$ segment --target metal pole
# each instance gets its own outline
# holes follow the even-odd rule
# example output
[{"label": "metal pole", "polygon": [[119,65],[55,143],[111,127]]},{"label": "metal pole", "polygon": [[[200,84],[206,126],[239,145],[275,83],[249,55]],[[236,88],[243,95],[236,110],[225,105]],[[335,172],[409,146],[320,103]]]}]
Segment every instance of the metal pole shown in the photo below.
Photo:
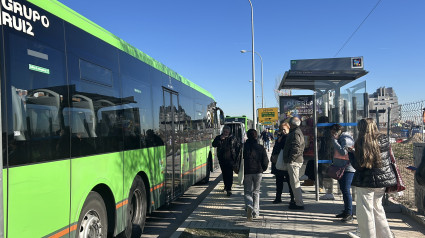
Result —
[{"label": "metal pole", "polygon": [[390,137],[390,131],[391,127],[390,129],[391,115],[391,107],[388,107],[388,113],[387,128],[387,136],[389,140]]},{"label": "metal pole", "polygon": [[261,55],[259,53],[255,52],[260,57],[261,63],[261,87],[262,95],[261,93],[262,97],[262,108],[264,108],[264,98],[263,83],[263,61]]},{"label": "metal pole", "polygon": [[376,115],[375,113],[376,117],[376,122],[378,129],[380,129],[379,120],[379,116],[378,107],[374,108],[376,109]]},{"label": "metal pole", "polygon": [[[352,97],[353,107],[353,117],[352,122],[357,122],[357,99],[356,97]],[[358,131],[355,127],[353,131],[354,137],[354,139],[357,139],[357,135]]]},{"label": "metal pole", "polygon": [[343,114],[343,119],[344,121],[342,122],[347,123],[349,122],[349,114],[348,101],[344,99],[343,102],[344,109]]},{"label": "metal pole", "polygon": [[[424,133],[425,125],[425,108],[423,108],[422,120],[423,124],[422,122],[422,132],[421,130],[422,136],[422,142],[424,142],[424,137],[425,137]],[[423,105],[421,106],[423,107]]]},{"label": "metal pole", "polygon": [[364,113],[363,117],[366,118],[370,117],[369,116],[369,98],[368,93],[364,93],[363,95],[364,101]]},{"label": "metal pole", "polygon": [[336,113],[335,111],[335,117],[333,122],[337,123],[341,123],[343,119],[343,118],[341,114],[341,100],[340,89],[341,88],[337,87],[335,89],[335,96],[334,101]]},{"label": "metal pole", "polygon": [[317,145],[318,147],[317,139],[318,135],[317,134],[317,109],[316,100],[317,100],[316,96],[316,92],[314,92],[313,95],[313,117],[314,137],[314,154],[315,178],[315,187],[316,197],[316,201],[319,201],[319,185],[318,166],[318,150]]},{"label": "metal pole", "polygon": [[251,0],[248,0],[250,4],[251,8],[251,25],[252,43],[252,83],[253,101],[253,129],[257,129],[257,119],[255,107],[256,103],[255,88],[255,66],[254,51],[255,53],[254,46],[254,27],[253,12],[253,8]]},{"label": "metal pole", "polygon": [[[261,93],[262,99],[262,108],[264,108],[264,100],[263,85],[263,61],[261,55],[257,52],[253,52],[259,56],[261,63],[261,87],[262,95]],[[242,50],[241,49],[241,53],[251,52],[252,51]]]}]

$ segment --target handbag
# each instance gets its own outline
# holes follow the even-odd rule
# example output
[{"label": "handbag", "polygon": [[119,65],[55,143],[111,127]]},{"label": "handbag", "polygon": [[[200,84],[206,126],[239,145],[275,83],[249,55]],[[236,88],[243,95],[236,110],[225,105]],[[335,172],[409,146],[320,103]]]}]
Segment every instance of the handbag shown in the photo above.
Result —
[{"label": "handbag", "polygon": [[327,175],[332,178],[337,180],[341,179],[347,166],[348,166],[348,162],[345,166],[337,166],[333,165],[333,164],[328,167],[326,173],[327,171]]},{"label": "handbag", "polygon": [[287,167],[283,159],[283,149],[281,149],[278,156],[276,164],[276,169],[281,170],[287,170]]},{"label": "handbag", "polygon": [[398,193],[404,191],[406,188],[401,176],[400,172],[396,163],[393,152],[391,146],[390,147],[390,166],[391,166],[396,178],[397,184],[386,188],[386,193]]},{"label": "handbag", "polygon": [[337,150],[335,150],[334,155],[333,157],[341,160],[349,160],[349,158],[348,153],[345,155],[340,154]]}]

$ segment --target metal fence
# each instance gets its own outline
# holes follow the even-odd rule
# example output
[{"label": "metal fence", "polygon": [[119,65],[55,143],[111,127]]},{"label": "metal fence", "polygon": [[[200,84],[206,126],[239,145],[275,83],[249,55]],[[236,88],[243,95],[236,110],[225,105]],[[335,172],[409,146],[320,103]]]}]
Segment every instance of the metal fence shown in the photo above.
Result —
[{"label": "metal fence", "polygon": [[398,112],[395,116],[389,109],[386,114],[390,115],[387,130],[388,135],[392,143],[392,147],[396,160],[399,169],[404,183],[406,184],[406,189],[402,196],[394,197],[394,200],[413,210],[417,210],[415,202],[415,194],[414,171],[407,168],[414,165],[413,148],[413,144],[419,142],[424,142],[424,125],[423,116],[425,104],[425,100],[422,101],[404,104],[398,106]]}]

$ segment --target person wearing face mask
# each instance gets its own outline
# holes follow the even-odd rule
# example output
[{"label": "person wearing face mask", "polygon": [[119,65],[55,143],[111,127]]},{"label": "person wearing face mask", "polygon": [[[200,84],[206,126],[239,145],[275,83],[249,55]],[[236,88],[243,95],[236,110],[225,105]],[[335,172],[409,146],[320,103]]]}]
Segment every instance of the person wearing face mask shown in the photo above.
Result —
[{"label": "person wearing face mask", "polygon": [[231,133],[231,128],[228,126],[223,126],[222,134],[217,136],[213,141],[212,146],[217,148],[217,154],[220,166],[222,173],[224,185],[224,191],[226,191],[228,197],[232,195],[231,191],[233,182],[233,166],[236,159],[240,150],[240,146],[238,141]]}]

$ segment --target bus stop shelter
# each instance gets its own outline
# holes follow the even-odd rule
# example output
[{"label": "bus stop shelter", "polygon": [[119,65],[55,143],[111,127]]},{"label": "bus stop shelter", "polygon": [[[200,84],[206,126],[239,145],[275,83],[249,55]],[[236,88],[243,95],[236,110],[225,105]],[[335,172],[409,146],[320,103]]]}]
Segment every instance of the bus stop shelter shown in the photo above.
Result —
[{"label": "bus stop shelter", "polygon": [[[355,126],[358,118],[367,116],[368,108],[368,95],[365,91],[365,82],[351,86],[348,85],[368,73],[363,66],[363,57],[346,57],[344,58],[312,59],[302,60],[291,60],[291,66],[290,70],[286,71],[279,85],[278,90],[284,89],[299,90],[309,90],[313,91],[313,109],[312,111],[314,139],[313,138],[316,196],[316,200],[319,200],[319,188],[318,163],[328,163],[332,161],[319,161],[317,143],[318,134],[317,127],[324,126],[328,126],[335,123],[339,123],[344,126]],[[319,103],[321,108],[320,113],[329,118],[329,123],[317,123]],[[360,100],[355,92],[364,89],[364,93],[362,93]],[[280,114],[286,113],[281,104],[280,106]],[[341,90],[344,86],[346,94],[342,95]],[[361,105],[357,108],[358,101],[362,101]]]}]

